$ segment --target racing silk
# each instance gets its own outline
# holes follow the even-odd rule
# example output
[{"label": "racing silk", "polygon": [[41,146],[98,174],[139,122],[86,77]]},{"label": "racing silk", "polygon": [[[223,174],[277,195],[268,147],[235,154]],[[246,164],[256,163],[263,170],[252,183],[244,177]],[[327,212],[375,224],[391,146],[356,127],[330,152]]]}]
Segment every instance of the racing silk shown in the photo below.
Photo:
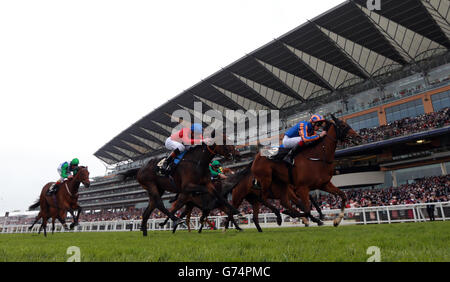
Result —
[{"label": "racing silk", "polygon": [[214,178],[218,176],[219,174],[223,174],[223,170],[221,166],[218,170],[219,171],[214,170],[211,164],[209,165],[209,169],[211,173],[212,177],[214,177]]},{"label": "racing silk", "polygon": [[61,164],[59,168],[60,176],[63,178],[67,178],[71,173],[69,167],[69,163],[67,162],[65,162]]},{"label": "racing silk", "polygon": [[203,136],[200,136],[200,139],[192,139],[191,136],[191,130],[188,128],[184,128],[179,131],[179,132],[172,134],[170,138],[174,141],[181,143],[185,144],[183,145],[188,145],[201,144],[201,143],[203,140]]},{"label": "racing silk", "polygon": [[310,122],[306,121],[301,121],[294,126],[285,133],[286,136],[290,138],[301,137],[304,142],[309,142],[314,141],[320,138],[320,136],[314,131],[314,127],[313,126]]}]

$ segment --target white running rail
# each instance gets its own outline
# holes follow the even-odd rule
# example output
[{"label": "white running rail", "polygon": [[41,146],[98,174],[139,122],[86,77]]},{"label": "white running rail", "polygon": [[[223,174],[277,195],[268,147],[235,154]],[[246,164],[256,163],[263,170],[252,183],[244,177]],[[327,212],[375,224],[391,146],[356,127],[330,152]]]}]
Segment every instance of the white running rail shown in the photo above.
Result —
[{"label": "white running rail", "polygon": [[[435,216],[435,220],[440,221],[445,221],[450,220],[450,202],[438,202],[436,203],[430,203],[406,205],[383,206],[346,209],[344,218],[341,224],[346,225],[387,224],[403,222],[424,222],[430,220],[429,211],[426,206],[431,205]],[[141,220],[118,220],[116,221],[82,222],[74,229],[74,232],[101,232],[140,231]],[[294,219],[282,214],[282,226],[276,225],[276,216],[272,213],[259,214],[259,223],[262,228],[283,227],[299,227],[304,226],[298,219]],[[31,231],[28,229],[30,225],[9,225],[6,220],[0,227],[0,234],[11,233],[38,233],[40,224],[36,224]],[[172,220],[162,227],[158,224],[166,219],[148,219],[148,231],[158,231],[171,230],[172,224]],[[324,222],[326,226],[333,225],[332,220],[339,215],[340,210],[322,210],[325,217]],[[249,214],[239,220],[239,224],[241,228],[255,228],[252,214]],[[223,228],[224,222],[227,216],[212,216],[208,219],[214,222],[216,227]],[[200,226],[198,217],[191,217],[191,229],[198,230]],[[64,232],[61,224],[57,223],[55,226],[55,232]],[[187,226],[182,224],[177,228],[180,230],[186,230]],[[47,232],[51,232],[51,224],[47,224]],[[314,216],[318,215],[316,211],[312,211]],[[203,228],[208,230],[208,225]]]}]

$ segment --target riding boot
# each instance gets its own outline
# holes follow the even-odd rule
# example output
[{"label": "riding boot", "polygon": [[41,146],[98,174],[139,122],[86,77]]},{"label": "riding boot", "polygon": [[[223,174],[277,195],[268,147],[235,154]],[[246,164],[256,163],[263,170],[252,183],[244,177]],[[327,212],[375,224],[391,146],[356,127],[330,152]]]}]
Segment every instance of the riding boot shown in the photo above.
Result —
[{"label": "riding boot", "polygon": [[161,166],[160,169],[161,172],[166,175],[170,172],[169,171],[170,166],[169,166],[176,157],[180,152],[179,149],[175,149],[164,161]]},{"label": "riding boot", "polygon": [[294,148],[290,150],[288,154],[282,160],[291,165],[294,165],[295,159],[294,161],[296,154],[300,151],[301,147],[298,143]]},{"label": "riding boot", "polygon": [[56,184],[48,190],[46,194],[49,196],[53,194],[58,190],[59,184],[54,183]]}]

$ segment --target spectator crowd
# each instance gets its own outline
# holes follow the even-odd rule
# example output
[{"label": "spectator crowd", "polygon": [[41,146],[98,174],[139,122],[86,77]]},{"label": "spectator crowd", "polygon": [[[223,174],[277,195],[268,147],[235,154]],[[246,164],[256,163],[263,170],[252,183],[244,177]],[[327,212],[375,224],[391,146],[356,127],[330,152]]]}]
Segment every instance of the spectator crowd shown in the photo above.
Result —
[{"label": "spectator crowd", "polygon": [[[441,111],[425,114],[415,117],[410,117],[395,121],[389,124],[373,128],[365,128],[360,130],[359,133],[363,140],[358,144],[360,145],[390,139],[396,137],[409,135],[414,133],[421,132],[432,129],[439,128],[450,125],[450,108],[446,108]],[[354,146],[351,142],[347,141],[339,144],[337,149],[341,149]]]}]

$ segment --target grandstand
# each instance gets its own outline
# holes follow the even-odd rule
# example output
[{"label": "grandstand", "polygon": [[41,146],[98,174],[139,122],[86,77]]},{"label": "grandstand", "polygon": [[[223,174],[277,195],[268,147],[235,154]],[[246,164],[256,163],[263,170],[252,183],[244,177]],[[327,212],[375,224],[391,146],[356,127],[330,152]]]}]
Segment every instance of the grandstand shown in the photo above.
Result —
[{"label": "grandstand", "polygon": [[[448,1],[402,0],[383,0],[382,10],[368,10],[365,0],[344,1],[345,2],[257,49],[187,89],[123,131],[93,154],[111,168],[108,175],[95,178],[89,189],[81,188],[79,201],[86,213],[128,211],[147,207],[147,194],[128,173],[131,169],[140,167],[149,159],[165,155],[164,142],[176,125],[170,119],[175,110],[188,110],[194,118],[194,102],[201,102],[203,114],[212,109],[223,113],[227,110],[279,110],[282,126],[275,132],[271,132],[275,139],[282,137],[286,129],[300,120],[308,119],[312,113],[328,114],[332,113],[345,120],[365,138],[361,145],[341,144],[336,154],[336,174],[332,181],[336,186],[346,189],[399,187],[420,178],[447,175],[450,170],[450,55],[450,6]],[[239,163],[226,163],[227,167],[238,169],[250,162],[258,150],[257,146],[242,146],[240,150],[243,157]],[[164,195],[166,205],[171,195]]]}]

